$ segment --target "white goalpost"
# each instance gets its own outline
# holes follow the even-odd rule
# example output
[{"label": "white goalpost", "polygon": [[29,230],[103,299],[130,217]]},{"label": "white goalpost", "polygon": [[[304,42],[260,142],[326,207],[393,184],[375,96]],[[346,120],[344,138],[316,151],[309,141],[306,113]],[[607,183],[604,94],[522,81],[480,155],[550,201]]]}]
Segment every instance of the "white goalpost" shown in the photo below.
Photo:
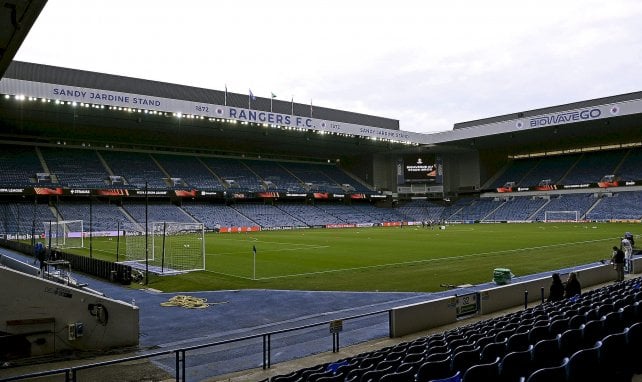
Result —
[{"label": "white goalpost", "polygon": [[545,211],[544,216],[544,222],[579,222],[579,211],[575,210],[576,211]]},{"label": "white goalpost", "polygon": [[[126,252],[125,256],[128,261],[144,264],[148,261],[147,265],[153,267],[152,272],[157,273],[171,273],[205,270],[205,252],[204,229],[203,223],[168,222],[149,222],[148,227],[148,233],[146,237],[144,224],[127,224],[124,228],[124,233],[126,244]],[[145,241],[147,236],[147,246]]]},{"label": "white goalpost", "polygon": [[84,248],[84,235],[83,220],[61,220],[59,221],[47,221],[43,222],[45,237],[44,235],[45,245],[60,249],[67,248]]}]

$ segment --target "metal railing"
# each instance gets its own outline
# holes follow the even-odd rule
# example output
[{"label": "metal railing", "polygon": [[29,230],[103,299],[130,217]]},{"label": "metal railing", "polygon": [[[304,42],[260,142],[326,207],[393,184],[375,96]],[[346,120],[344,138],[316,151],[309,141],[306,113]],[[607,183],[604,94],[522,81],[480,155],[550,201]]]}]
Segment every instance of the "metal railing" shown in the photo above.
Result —
[{"label": "metal railing", "polygon": [[0,379],[0,381],[16,381],[46,376],[65,375],[65,382],[78,382],[77,375],[79,371],[134,361],[170,355],[173,354],[175,359],[175,381],[179,382],[186,381],[186,374],[187,352],[207,348],[256,339],[262,339],[262,368],[265,370],[271,368],[271,353],[272,347],[271,342],[272,336],[327,325],[329,328],[328,334],[332,334],[332,350],[334,353],[339,352],[339,333],[341,332],[343,321],[353,320],[366,317],[389,313],[389,309],[349,316],[341,319],[331,320],[263,333],[226,340],[163,351],[155,352],[82,365],[31,373]]}]

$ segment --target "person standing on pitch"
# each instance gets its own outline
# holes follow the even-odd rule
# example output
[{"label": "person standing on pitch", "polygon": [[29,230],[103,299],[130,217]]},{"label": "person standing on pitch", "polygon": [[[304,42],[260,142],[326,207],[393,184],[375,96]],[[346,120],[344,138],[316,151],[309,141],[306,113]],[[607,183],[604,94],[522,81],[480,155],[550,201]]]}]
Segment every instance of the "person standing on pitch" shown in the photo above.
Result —
[{"label": "person standing on pitch", "polygon": [[613,266],[617,273],[616,282],[624,281],[624,274],[625,256],[625,252],[620,249],[616,246],[613,246],[613,252],[611,262]]}]

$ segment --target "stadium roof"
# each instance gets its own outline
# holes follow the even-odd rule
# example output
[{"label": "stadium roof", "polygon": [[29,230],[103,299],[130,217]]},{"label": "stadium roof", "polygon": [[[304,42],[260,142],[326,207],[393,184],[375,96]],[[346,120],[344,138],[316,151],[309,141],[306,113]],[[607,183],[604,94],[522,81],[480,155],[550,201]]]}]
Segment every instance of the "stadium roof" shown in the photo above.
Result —
[{"label": "stadium roof", "polygon": [[[67,108],[41,104],[22,104],[17,108],[6,103],[0,104],[1,134],[5,139],[15,137],[50,143],[56,141],[94,142],[140,148],[176,147],[194,150],[212,150],[222,154],[237,155],[246,153],[271,157],[298,157],[302,159],[334,159],[367,154],[389,154],[415,152],[432,152],[491,151],[509,155],[628,145],[639,142],[642,135],[642,91],[515,113],[455,124],[453,130],[434,134],[424,134],[399,131],[399,120],[315,106],[260,97],[253,98],[248,106],[249,95],[195,87],[11,60],[45,4],[47,0],[15,0],[6,2],[0,11],[1,23],[8,26],[0,34],[0,78],[15,79],[27,88],[43,84],[100,90],[212,105],[224,105],[229,108],[283,115],[313,117],[318,126],[297,128],[257,123],[230,124],[218,120],[208,124],[195,114],[194,119],[167,118],[168,113],[152,114],[135,114],[83,108]],[[327,125],[334,121],[339,123],[337,131],[332,131]]]},{"label": "stadium roof", "polygon": [[[287,126],[266,129],[260,124],[231,125],[220,122],[209,124],[196,120],[178,120],[151,115],[112,113],[90,109],[52,109],[46,105],[11,107],[0,105],[0,118],[4,138],[26,135],[37,141],[65,140],[110,142],[123,145],[146,144],[150,146],[176,146],[198,150],[216,150],[231,154],[248,153],[335,159],[339,157],[378,153],[489,151],[513,154],[581,149],[585,147],[607,147],[637,143],[642,135],[642,92],[635,92],[459,123],[451,130],[433,135],[399,131],[399,120],[314,106],[281,100],[257,97],[252,100],[250,109],[285,115],[314,117],[316,121],[336,121],[347,126],[343,133],[319,129],[293,129]],[[93,72],[30,63],[11,61],[45,4],[47,0],[10,0],[4,2],[0,10],[0,77],[22,80],[30,83],[53,84],[151,96],[243,108],[248,108],[248,95]],[[349,128],[365,131],[360,135],[345,133]],[[410,145],[398,144],[403,141],[414,143]]]},{"label": "stadium roof", "polygon": [[477,150],[500,151],[513,154],[521,154],[577,150],[588,148],[630,145],[641,141],[642,133],[642,91],[538,109],[467,122],[457,123],[452,131],[430,135],[433,145],[441,150],[448,148],[473,148]]},{"label": "stadium roof", "polygon": [[2,2],[2,6],[0,6],[0,25],[3,25],[0,29],[0,78],[2,78],[5,72],[38,16],[46,4],[47,0],[10,0]]},{"label": "stadium roof", "polygon": [[[104,90],[205,103],[217,105],[226,105],[241,108],[247,108],[249,95],[168,83],[101,73],[24,62],[13,61],[6,72],[4,77],[29,81]],[[399,130],[399,120],[321,107],[314,105],[313,112],[315,118],[394,130]],[[253,97],[252,102],[252,109],[276,113],[309,116],[311,112],[311,105],[260,97]]]}]

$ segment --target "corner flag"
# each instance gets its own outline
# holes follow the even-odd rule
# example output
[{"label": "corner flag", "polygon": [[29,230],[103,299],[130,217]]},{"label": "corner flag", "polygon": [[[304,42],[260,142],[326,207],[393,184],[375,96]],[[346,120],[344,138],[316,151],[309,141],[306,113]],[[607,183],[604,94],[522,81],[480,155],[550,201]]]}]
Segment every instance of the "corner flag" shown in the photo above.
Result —
[{"label": "corner flag", "polygon": [[253,275],[252,279],[255,280],[256,278],[256,248],[254,244],[253,247]]}]

